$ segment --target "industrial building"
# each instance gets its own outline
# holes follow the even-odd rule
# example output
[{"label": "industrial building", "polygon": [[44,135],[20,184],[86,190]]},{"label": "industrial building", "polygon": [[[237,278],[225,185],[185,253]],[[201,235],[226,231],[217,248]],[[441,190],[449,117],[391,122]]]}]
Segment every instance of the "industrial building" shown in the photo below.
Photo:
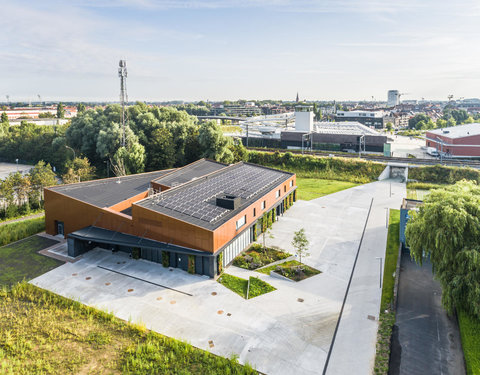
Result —
[{"label": "industrial building", "polygon": [[46,233],[53,235],[62,235],[67,238],[69,256],[76,257],[95,247],[130,253],[134,257],[160,263],[168,267],[180,268],[190,272],[214,277],[254,240],[261,229],[262,216],[266,213],[280,215],[296,198],[296,178],[294,174],[243,162],[227,165],[213,161],[202,159],[182,168],[50,187],[45,190],[45,211]]},{"label": "industrial building", "polygon": [[472,123],[446,128],[426,131],[426,146],[436,148],[441,155],[449,157],[480,157],[480,123]]},{"label": "industrial building", "polygon": [[338,111],[335,115],[335,121],[355,121],[360,123],[366,126],[371,127],[377,129],[384,129],[386,124],[385,118],[386,114],[382,111],[368,111],[358,110],[356,111]]}]

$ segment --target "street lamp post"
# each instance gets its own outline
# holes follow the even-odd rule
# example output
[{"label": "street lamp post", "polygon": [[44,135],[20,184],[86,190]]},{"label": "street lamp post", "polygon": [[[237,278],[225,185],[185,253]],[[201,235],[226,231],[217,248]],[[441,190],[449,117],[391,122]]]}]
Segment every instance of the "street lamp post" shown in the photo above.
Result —
[{"label": "street lamp post", "polygon": [[72,150],[74,159],[76,158],[76,155],[74,149],[70,147],[67,145],[65,145],[65,147],[71,150]]},{"label": "street lamp post", "polygon": [[374,258],[377,259],[381,262],[379,263],[380,267],[379,272],[380,270],[379,277],[379,286],[381,290],[382,286],[382,264],[383,266],[382,261],[383,261],[382,257],[378,257]]}]

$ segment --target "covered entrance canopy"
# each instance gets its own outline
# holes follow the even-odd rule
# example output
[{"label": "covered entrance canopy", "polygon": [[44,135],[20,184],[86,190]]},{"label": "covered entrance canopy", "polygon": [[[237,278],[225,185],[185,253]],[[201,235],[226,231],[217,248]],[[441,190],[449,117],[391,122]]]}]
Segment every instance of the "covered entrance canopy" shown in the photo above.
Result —
[{"label": "covered entrance canopy", "polygon": [[190,272],[214,277],[217,269],[216,264],[216,256],[210,253],[170,244],[93,226],[89,226],[74,232],[68,234],[68,255],[74,257],[78,256],[96,247],[100,247],[114,251],[123,251],[131,254],[135,251],[139,258],[163,264],[166,267],[180,268]]}]

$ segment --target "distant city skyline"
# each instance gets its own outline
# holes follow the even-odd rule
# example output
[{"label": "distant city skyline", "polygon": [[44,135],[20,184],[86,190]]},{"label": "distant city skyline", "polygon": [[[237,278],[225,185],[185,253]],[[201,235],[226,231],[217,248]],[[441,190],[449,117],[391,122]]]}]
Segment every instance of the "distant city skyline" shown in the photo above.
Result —
[{"label": "distant city skyline", "polygon": [[164,101],[180,100],[191,101],[204,100],[271,99],[294,100],[298,91],[301,100],[368,100],[387,101],[387,90],[396,89],[405,94],[401,100],[417,99],[446,100],[450,93],[454,99],[480,97],[480,52],[477,47],[480,34],[480,2],[469,0],[455,2],[426,0],[422,1],[362,0],[325,1],[295,0],[75,0],[67,3],[56,0],[11,2],[0,0],[3,31],[0,35],[0,103],[9,95],[11,101],[38,101],[38,93],[45,100],[96,101],[118,101],[119,92],[118,61],[126,58],[128,71],[127,87],[129,100]]}]

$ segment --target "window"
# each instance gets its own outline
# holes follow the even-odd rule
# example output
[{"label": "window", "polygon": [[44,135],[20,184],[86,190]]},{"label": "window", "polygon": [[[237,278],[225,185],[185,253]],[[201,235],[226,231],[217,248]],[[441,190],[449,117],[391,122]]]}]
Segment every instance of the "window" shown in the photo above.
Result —
[{"label": "window", "polygon": [[290,187],[293,187],[293,180],[291,180],[290,183]]},{"label": "window", "polygon": [[256,215],[256,208],[253,208],[253,217],[257,216]]},{"label": "window", "polygon": [[279,189],[276,193],[276,198],[279,198],[280,196],[280,191]]},{"label": "window", "polygon": [[236,221],[236,228],[237,230],[243,226],[244,224],[245,226],[246,220],[246,215],[243,216],[243,217]]},{"label": "window", "polygon": [[263,201],[261,205],[261,209],[264,210],[266,207],[266,201]]},{"label": "window", "polygon": [[286,192],[287,188],[286,184],[285,186],[284,184],[284,192]]}]

